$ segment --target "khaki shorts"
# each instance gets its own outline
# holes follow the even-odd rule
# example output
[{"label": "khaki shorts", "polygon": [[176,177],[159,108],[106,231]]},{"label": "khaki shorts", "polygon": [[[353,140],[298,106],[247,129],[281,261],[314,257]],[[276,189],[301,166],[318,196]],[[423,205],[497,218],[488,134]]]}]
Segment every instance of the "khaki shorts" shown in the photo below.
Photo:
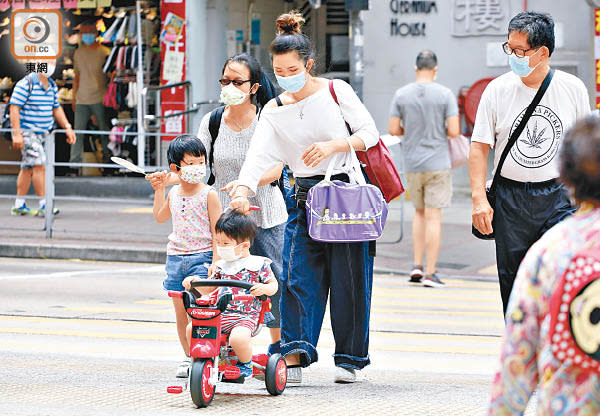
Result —
[{"label": "khaki shorts", "polygon": [[430,171],[415,173],[406,173],[407,182],[409,195],[415,208],[421,210],[425,208],[444,208],[449,206],[452,198],[452,183],[450,170],[443,170],[439,171]]}]

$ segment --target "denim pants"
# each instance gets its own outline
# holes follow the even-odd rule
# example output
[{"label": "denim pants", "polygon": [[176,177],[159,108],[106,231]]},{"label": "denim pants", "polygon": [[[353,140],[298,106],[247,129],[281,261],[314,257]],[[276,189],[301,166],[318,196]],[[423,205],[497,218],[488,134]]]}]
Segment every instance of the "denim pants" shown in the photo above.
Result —
[{"label": "denim pants", "polygon": [[280,328],[280,324],[281,318],[280,311],[281,283],[280,278],[282,270],[282,252],[284,237],[285,224],[281,224],[267,229],[259,228],[256,236],[250,249],[251,254],[269,258],[272,262],[270,267],[278,283],[278,289],[276,293],[270,297],[271,301],[271,312],[275,319],[267,324],[267,328]]},{"label": "denim pants", "polygon": [[571,215],[575,210],[570,203],[565,187],[556,181],[550,181],[539,183],[522,183],[500,177],[496,190],[496,203],[494,209],[494,226],[497,264],[504,315],[505,314],[514,282],[520,263],[531,246],[549,229],[559,222]]},{"label": "denim pants", "polygon": [[[86,130],[88,122],[92,114],[96,117],[100,130],[105,131],[110,130],[105,117],[105,109],[103,103],[98,103],[96,104],[78,104],[76,105],[74,126],[76,130]],[[77,141],[71,146],[70,155],[70,163],[82,163],[82,155],[84,148],[83,146],[84,134],[77,134]],[[99,136],[102,147],[103,155],[103,163],[112,163],[109,158],[112,153],[110,151],[107,147],[109,142],[109,136],[105,134]]]},{"label": "denim pants", "polygon": [[[368,351],[370,310],[373,275],[373,257],[369,255],[369,243],[324,243],[315,241],[310,238],[307,231],[305,203],[299,203],[294,206],[288,205],[289,215],[284,238],[281,306],[281,324],[282,334],[281,353],[285,355],[299,353],[301,366],[305,367],[318,360],[316,347],[320,334],[328,297],[330,295],[330,315],[335,344],[334,362],[336,366],[357,369],[361,369],[370,363]],[[296,187],[308,188],[319,181],[298,178]]]}]

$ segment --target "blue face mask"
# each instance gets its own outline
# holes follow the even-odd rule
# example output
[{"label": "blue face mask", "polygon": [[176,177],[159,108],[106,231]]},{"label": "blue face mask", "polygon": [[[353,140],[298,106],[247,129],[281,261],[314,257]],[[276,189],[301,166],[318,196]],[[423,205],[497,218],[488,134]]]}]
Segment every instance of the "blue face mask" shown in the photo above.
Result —
[{"label": "blue face mask", "polygon": [[[531,68],[529,65],[530,56],[518,57],[513,54],[509,55],[509,63],[511,68],[514,73],[520,77],[526,77],[530,75],[534,71],[537,66]],[[531,56],[535,55],[535,53],[532,55]]]},{"label": "blue face mask", "polygon": [[96,42],[96,35],[92,33],[83,33],[81,37],[82,43],[89,46]]},{"label": "blue face mask", "polygon": [[294,93],[298,92],[303,88],[306,83],[306,72],[304,71],[298,74],[286,77],[282,77],[277,75],[276,76],[277,81],[280,87],[289,92]]}]

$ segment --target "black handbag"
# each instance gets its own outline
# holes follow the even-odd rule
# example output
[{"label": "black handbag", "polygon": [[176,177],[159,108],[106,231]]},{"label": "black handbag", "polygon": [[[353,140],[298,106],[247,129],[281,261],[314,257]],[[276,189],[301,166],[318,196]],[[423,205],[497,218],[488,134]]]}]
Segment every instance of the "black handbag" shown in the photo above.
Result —
[{"label": "black handbag", "polygon": [[[486,191],[486,196],[489,203],[492,208],[495,209],[496,203],[496,197],[495,190],[505,159],[527,124],[533,112],[541,100],[549,86],[554,73],[554,69],[550,69],[537,93],[527,109],[517,128],[514,130],[499,160],[491,185]],[[476,237],[483,240],[495,240],[495,233],[487,234],[483,234],[472,225],[472,234]],[[494,218],[492,218],[492,228],[495,228],[494,223]]]}]

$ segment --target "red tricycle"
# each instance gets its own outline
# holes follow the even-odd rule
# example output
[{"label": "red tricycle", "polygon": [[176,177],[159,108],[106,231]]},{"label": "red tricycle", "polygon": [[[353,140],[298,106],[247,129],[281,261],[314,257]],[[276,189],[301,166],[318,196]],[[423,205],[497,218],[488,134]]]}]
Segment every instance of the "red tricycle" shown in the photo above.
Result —
[{"label": "red tricycle", "polygon": [[[235,287],[243,289],[250,289],[253,285],[247,282],[235,280],[213,280],[204,279],[191,282],[191,291],[169,291],[168,296],[182,298],[186,311],[192,319],[192,327],[190,345],[190,354],[192,361],[188,383],[192,400],[197,407],[207,407],[213,399],[217,382],[243,383],[246,379],[241,376],[240,369],[236,366],[237,360],[235,353],[229,344],[229,335],[221,333],[221,315],[226,309],[230,301],[249,301],[254,299],[254,295],[246,294],[224,294],[217,298],[206,296],[200,296],[194,287],[204,286]],[[284,358],[279,354],[258,354],[252,356],[253,372],[252,377],[264,377],[267,390],[271,395],[279,395],[285,390],[287,379],[287,366]],[[256,335],[264,323],[265,314],[270,308],[270,300],[264,295],[258,298],[261,302],[261,309],[257,328],[252,336]],[[181,393],[185,389],[181,386],[171,386],[166,390],[170,393]]]}]

